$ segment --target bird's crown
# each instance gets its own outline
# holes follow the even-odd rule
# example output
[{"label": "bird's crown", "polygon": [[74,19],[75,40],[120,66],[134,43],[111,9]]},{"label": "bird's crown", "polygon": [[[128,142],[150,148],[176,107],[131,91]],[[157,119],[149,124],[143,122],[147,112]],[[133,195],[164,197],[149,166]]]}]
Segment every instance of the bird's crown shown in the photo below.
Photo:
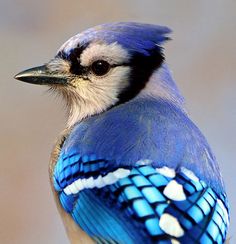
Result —
[{"label": "bird's crown", "polygon": [[76,35],[71,38],[60,48],[59,52],[62,51],[66,54],[69,55],[76,47],[80,46],[82,47],[87,45],[92,42],[102,42],[107,44],[116,43],[120,44],[125,49],[135,53],[141,53],[146,56],[150,55],[149,51],[160,47],[161,44],[169,39],[168,35],[172,31],[167,27],[157,25],[140,23],[130,22],[119,22],[117,23],[109,23],[96,26],[88,29]]}]

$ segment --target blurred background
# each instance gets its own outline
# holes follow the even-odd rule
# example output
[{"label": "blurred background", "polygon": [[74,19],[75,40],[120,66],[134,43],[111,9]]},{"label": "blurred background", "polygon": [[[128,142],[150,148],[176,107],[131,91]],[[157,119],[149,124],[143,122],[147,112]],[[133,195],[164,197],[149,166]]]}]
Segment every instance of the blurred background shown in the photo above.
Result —
[{"label": "blurred background", "polygon": [[72,1],[52,0],[31,1],[27,0],[0,0],[0,29],[1,33],[0,44],[1,51],[0,68],[1,72],[0,93],[1,124],[0,129],[1,138],[0,143],[0,187],[1,191],[0,204],[0,243],[14,244],[47,243],[68,243],[61,221],[58,215],[51,192],[48,177],[48,162],[54,140],[65,125],[65,113],[63,103],[48,93],[46,87],[39,87],[14,80],[13,76],[24,69],[45,63],[53,56],[62,43],[75,34],[87,28],[104,22],[119,21],[135,21],[166,25],[173,29],[172,41],[166,44],[166,56],[175,78],[187,101],[187,106],[192,118],[207,137],[218,159],[224,177],[231,208],[231,243],[236,243],[236,165],[235,161],[236,141],[236,66],[236,0],[165,1],[155,0],[144,1],[138,0],[101,1],[76,0]]}]

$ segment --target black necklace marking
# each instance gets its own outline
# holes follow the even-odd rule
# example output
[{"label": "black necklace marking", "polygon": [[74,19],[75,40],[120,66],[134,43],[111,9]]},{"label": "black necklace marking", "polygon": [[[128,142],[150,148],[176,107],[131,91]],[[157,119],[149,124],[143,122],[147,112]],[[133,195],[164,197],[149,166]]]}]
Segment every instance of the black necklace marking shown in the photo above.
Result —
[{"label": "black necklace marking", "polygon": [[119,94],[119,100],[117,104],[114,105],[116,106],[126,102],[137,96],[140,91],[144,88],[148,81],[154,70],[160,67],[164,60],[164,56],[160,49],[150,50],[150,56],[145,56],[139,53],[134,54],[131,59],[130,64],[131,69],[132,67],[131,73],[129,79],[129,86]]}]

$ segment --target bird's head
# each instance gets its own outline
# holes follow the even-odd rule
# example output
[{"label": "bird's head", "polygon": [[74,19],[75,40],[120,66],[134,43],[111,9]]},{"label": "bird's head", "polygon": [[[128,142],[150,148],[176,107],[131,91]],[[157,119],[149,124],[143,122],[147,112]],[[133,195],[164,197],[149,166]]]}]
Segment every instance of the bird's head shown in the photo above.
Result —
[{"label": "bird's head", "polygon": [[162,51],[161,44],[168,39],[167,34],[171,33],[169,28],[149,24],[129,23],[113,23],[111,24],[105,24],[89,29],[70,38],[59,50],[54,58],[45,65],[26,70],[16,75],[15,78],[29,83],[46,85],[63,95],[68,105],[70,115],[68,122],[69,126],[89,116],[103,112],[116,105],[127,102],[137,96],[147,83],[154,70],[158,69],[161,65],[164,59]]}]

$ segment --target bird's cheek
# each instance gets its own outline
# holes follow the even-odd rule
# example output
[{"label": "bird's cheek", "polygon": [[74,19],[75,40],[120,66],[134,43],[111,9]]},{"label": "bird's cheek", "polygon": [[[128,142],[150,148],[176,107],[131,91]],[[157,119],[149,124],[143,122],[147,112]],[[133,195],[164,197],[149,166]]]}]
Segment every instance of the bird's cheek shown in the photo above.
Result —
[{"label": "bird's cheek", "polygon": [[88,84],[89,80],[82,77],[78,77],[74,78],[69,81],[69,85],[70,85],[75,88],[78,89],[82,88],[86,86]]}]

